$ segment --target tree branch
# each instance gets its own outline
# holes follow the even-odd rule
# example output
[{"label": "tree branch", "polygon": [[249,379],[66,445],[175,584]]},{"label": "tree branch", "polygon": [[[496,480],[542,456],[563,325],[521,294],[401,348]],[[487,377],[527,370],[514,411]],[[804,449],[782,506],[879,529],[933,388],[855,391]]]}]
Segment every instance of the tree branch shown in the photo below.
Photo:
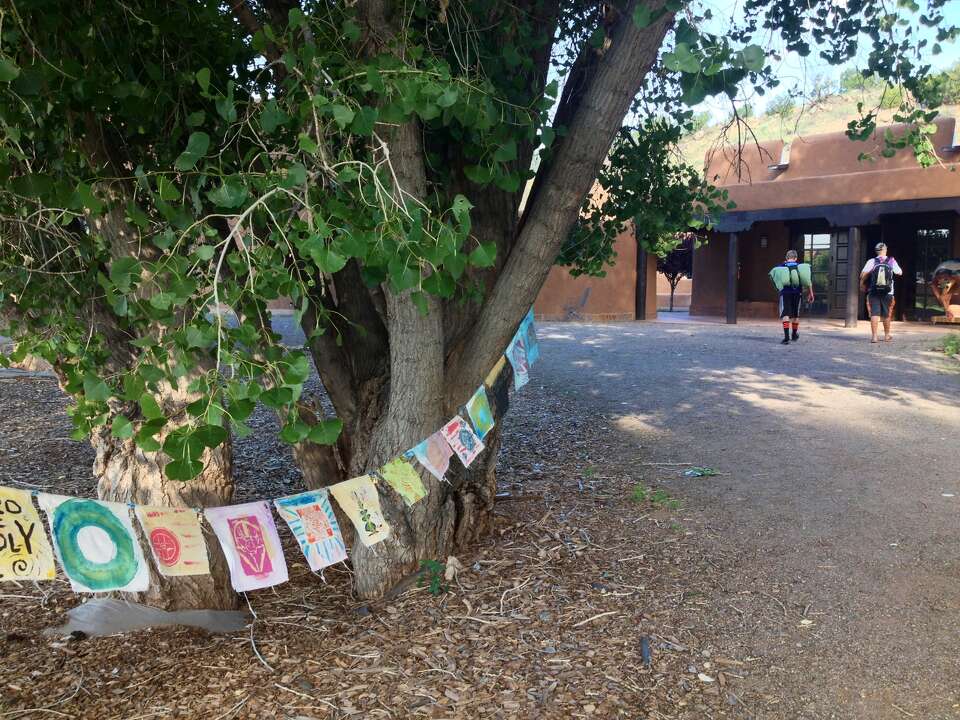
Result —
[{"label": "tree branch", "polygon": [[611,46],[585,75],[578,102],[570,112],[567,135],[558,146],[553,161],[547,169],[541,192],[533,199],[516,245],[496,283],[460,356],[449,359],[457,374],[447,385],[448,397],[459,397],[476,385],[495,362],[539,292],[562,245],[576,221],[584,198],[590,190],[619,128],[648,71],[655,61],[665,35],[672,23],[674,14],[669,12],[646,28],[638,29],[632,21],[633,0],[620,15],[610,34]]}]

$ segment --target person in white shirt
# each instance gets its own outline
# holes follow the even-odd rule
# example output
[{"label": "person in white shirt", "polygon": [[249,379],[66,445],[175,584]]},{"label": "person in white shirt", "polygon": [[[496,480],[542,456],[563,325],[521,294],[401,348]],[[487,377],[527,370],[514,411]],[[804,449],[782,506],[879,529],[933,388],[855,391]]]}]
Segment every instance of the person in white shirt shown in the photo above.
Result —
[{"label": "person in white shirt", "polygon": [[894,297],[894,276],[900,276],[904,273],[894,258],[887,256],[887,246],[882,242],[875,245],[876,257],[868,260],[864,266],[860,276],[860,288],[866,293],[871,325],[871,342],[877,344],[879,324],[882,319],[884,329],[884,341],[892,341],[891,326]]}]

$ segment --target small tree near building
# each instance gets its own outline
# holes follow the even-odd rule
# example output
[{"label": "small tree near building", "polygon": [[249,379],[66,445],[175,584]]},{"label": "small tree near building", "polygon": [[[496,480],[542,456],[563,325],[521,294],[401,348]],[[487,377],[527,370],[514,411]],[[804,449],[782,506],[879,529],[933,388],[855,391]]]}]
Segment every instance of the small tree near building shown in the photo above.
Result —
[{"label": "small tree near building", "polygon": [[657,264],[657,270],[665,276],[670,286],[669,311],[673,312],[675,291],[680,281],[685,277],[691,279],[693,270],[692,263],[696,236],[693,232],[677,233],[679,244],[663,256],[658,257]]}]

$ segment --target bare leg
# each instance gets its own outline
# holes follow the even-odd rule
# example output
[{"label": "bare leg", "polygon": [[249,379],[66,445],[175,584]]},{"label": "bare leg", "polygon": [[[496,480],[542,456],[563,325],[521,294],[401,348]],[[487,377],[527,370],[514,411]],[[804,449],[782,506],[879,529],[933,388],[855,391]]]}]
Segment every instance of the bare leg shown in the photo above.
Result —
[{"label": "bare leg", "polygon": [[883,318],[883,324],[885,336],[883,340],[888,341],[892,339],[891,328],[892,321],[890,317]]},{"label": "bare leg", "polygon": [[880,317],[873,315],[870,317],[871,333],[871,342],[875,343],[878,342],[878,329]]}]

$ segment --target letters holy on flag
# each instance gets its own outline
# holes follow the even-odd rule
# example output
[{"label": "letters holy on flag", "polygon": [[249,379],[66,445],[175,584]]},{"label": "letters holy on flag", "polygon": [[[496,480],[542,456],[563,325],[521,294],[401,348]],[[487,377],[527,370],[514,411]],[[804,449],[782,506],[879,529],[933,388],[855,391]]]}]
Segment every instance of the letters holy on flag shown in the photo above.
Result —
[{"label": "letters holy on flag", "polygon": [[39,516],[33,505],[30,491],[0,487],[0,580],[47,580],[55,578],[56,573],[52,549],[48,541]]},{"label": "letters holy on flag", "polygon": [[267,501],[259,501],[245,504],[212,508],[208,508],[203,512],[218,538],[229,566],[232,585],[239,593],[272,586],[288,581],[288,573],[277,530]]}]

